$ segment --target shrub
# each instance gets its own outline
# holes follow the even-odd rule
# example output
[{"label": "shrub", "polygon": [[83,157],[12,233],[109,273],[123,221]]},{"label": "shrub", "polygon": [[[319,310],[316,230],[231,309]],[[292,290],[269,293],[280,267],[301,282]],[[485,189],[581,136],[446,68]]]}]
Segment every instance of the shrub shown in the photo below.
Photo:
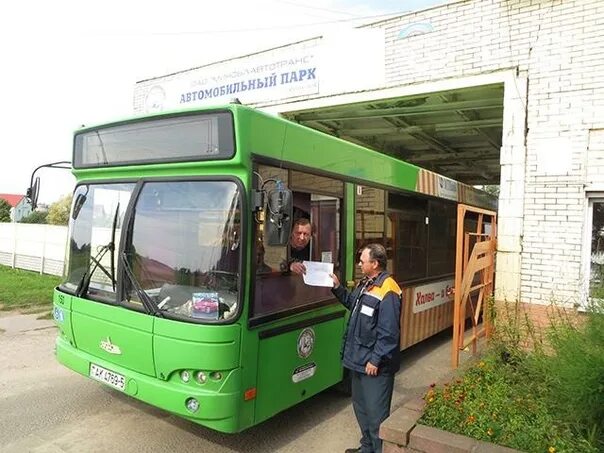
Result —
[{"label": "shrub", "polygon": [[482,360],[466,369],[461,377],[441,387],[434,386],[425,394],[426,410],[420,422],[452,432],[530,452],[589,452],[604,451],[604,309],[600,303],[593,306],[585,316],[574,316],[560,310],[552,310],[551,327],[545,329],[542,336],[517,306],[500,309],[494,323],[494,335]]},{"label": "shrub", "polygon": [[542,366],[541,372],[547,377],[546,381],[549,389],[549,405],[553,413],[559,414],[558,419],[572,427],[573,431],[588,439],[594,445],[598,445],[604,452],[604,303],[600,301],[593,303],[581,323],[577,324],[572,318],[561,316],[554,320],[551,327],[547,332],[547,338],[554,353],[536,357],[536,362]]},{"label": "shrub", "polygon": [[0,199],[0,222],[10,222],[11,220],[10,214],[11,208],[10,204],[5,200],[4,199]]},{"label": "shrub", "polygon": [[20,220],[20,223],[39,224],[47,224],[46,220],[47,218],[48,212],[44,211],[35,211]]}]

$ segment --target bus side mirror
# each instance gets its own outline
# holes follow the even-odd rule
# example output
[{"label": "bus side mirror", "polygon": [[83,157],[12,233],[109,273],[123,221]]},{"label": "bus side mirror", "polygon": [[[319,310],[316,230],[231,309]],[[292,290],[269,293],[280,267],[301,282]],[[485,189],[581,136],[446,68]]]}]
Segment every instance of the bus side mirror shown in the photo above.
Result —
[{"label": "bus side mirror", "polygon": [[35,168],[31,175],[30,180],[30,187],[26,191],[26,197],[31,205],[32,211],[36,210],[38,197],[40,190],[40,178],[38,177],[34,178],[37,171],[42,168],[54,168],[69,169],[72,167],[67,165],[72,163],[68,161],[60,161],[47,164],[41,165]]},{"label": "bus side mirror", "polygon": [[289,239],[291,230],[293,210],[292,194],[291,190],[279,188],[270,192],[267,198],[267,203],[265,229],[265,233],[267,244],[273,246],[287,245]]},{"label": "bus side mirror", "polygon": [[37,207],[37,202],[39,193],[40,183],[40,178],[36,176],[35,182],[27,189],[26,194],[26,198],[27,198],[31,205],[32,211]]}]

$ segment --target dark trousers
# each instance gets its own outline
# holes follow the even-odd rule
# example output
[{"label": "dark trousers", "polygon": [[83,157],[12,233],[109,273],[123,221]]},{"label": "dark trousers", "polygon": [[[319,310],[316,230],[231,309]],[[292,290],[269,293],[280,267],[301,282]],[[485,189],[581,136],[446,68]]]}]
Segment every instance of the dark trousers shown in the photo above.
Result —
[{"label": "dark trousers", "polygon": [[360,440],[362,453],[381,453],[382,449],[382,442],[378,435],[380,424],[389,416],[394,383],[394,375],[389,374],[374,376],[369,376],[364,373],[351,371],[352,393],[352,401],[355,414],[362,433],[361,442]]}]

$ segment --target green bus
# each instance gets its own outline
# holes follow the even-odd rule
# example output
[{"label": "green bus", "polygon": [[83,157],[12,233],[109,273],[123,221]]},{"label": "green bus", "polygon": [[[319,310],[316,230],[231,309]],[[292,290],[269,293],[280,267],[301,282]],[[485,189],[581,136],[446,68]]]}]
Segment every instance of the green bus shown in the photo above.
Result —
[{"label": "green bus", "polygon": [[81,129],[74,134],[72,169],[77,181],[72,204],[64,279],[54,293],[54,315],[59,331],[56,341],[56,357],[62,365],[130,396],[215,430],[234,434],[255,425],[343,380],[340,350],[347,314],[326,286],[306,285],[302,276],[287,272],[289,231],[296,218],[307,217],[313,226],[309,260],[328,264],[350,285],[355,275],[355,253],[364,243],[378,241],[387,245],[390,269],[406,292],[401,350],[451,325],[451,293],[455,261],[455,209],[459,202],[492,208],[494,200],[482,192],[407,163],[286,120],[237,104],[216,107],[157,114]]}]

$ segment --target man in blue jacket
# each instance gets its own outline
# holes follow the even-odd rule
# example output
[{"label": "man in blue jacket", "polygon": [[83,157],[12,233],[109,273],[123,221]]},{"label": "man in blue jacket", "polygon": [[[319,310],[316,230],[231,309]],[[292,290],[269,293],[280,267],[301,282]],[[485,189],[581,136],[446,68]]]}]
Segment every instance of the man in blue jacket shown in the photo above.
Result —
[{"label": "man in blue jacket", "polygon": [[362,249],[359,265],[364,277],[352,292],[348,292],[340,283],[338,277],[332,274],[334,285],[332,292],[343,305],[351,311],[343,342],[342,353],[343,366],[349,370],[351,375],[353,408],[362,433],[360,448],[347,449],[345,453],[382,453],[382,443],[378,436],[380,424],[389,416],[394,383],[394,377],[399,368],[400,336],[400,320],[402,292],[395,280],[385,271],[387,264],[387,256],[385,248],[379,244],[369,244]]}]

